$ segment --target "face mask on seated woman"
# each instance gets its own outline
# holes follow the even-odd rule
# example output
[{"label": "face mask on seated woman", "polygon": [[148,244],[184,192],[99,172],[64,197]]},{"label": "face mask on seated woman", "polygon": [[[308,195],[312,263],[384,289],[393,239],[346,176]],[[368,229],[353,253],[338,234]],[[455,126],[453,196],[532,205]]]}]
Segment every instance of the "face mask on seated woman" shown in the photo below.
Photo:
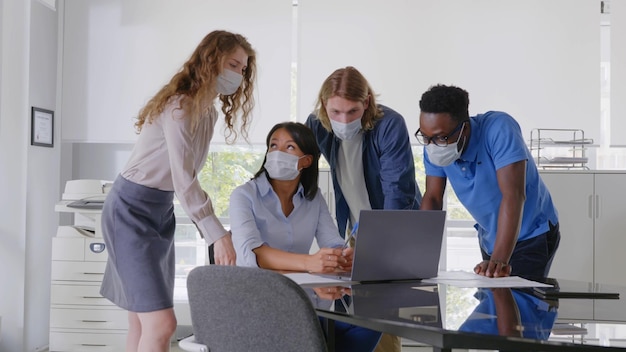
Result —
[{"label": "face mask on seated woman", "polygon": [[298,168],[298,162],[301,157],[277,150],[267,153],[266,157],[266,161],[264,166],[270,177],[271,178],[277,180],[294,180],[299,175],[300,171]]}]

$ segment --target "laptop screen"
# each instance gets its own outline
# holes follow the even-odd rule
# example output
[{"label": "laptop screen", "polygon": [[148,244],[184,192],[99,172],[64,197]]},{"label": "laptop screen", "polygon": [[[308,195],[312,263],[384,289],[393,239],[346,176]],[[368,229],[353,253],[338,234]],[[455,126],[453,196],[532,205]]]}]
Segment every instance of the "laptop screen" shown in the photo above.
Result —
[{"label": "laptop screen", "polygon": [[360,214],[358,232],[356,238],[352,275],[351,280],[358,281],[414,280],[434,277],[437,275],[446,217],[446,211],[428,210],[362,210]]}]

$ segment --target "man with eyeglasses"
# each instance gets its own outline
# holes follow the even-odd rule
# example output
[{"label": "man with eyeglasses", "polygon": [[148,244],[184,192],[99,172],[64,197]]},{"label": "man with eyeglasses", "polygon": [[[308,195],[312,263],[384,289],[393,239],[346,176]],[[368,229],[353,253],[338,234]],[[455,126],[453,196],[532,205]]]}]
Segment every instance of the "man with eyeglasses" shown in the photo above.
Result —
[{"label": "man with eyeglasses", "polygon": [[465,90],[454,86],[435,85],[423,94],[420,101],[420,127],[414,135],[424,147],[424,161],[426,176],[426,187],[420,209],[442,209],[445,189],[448,179],[458,198],[475,220],[483,261],[477,264],[473,270],[478,274],[491,277],[515,275],[546,277],[548,273],[560,240],[557,211],[546,186],[540,177],[535,163],[525,143],[518,123],[508,113],[492,111],[470,117],[468,112],[469,96]]}]

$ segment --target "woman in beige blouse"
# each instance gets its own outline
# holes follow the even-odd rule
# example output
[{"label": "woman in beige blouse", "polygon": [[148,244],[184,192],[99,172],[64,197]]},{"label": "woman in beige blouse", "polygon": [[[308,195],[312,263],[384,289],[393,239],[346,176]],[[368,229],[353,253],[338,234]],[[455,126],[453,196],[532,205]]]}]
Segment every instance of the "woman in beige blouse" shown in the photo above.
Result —
[{"label": "woman in beige blouse", "polygon": [[249,123],[249,114],[253,106],[253,88],[256,70],[255,52],[244,36],[224,31],[213,31],[204,38],[181,69],[141,110],[136,125],[139,136],[128,162],[116,180],[105,202],[102,215],[103,234],[109,256],[101,290],[102,295],[129,312],[129,328],[126,351],[168,351],[171,337],[177,325],[173,307],[174,272],[175,268],[174,245],[175,222],[173,200],[175,195],[208,244],[214,244],[216,264],[234,265],[236,257],[231,238],[214,213],[210,198],[202,189],[197,177],[205,162],[218,115],[214,102],[219,97],[227,128],[229,140],[235,140],[238,134],[234,126],[240,117],[241,132],[246,133]]}]

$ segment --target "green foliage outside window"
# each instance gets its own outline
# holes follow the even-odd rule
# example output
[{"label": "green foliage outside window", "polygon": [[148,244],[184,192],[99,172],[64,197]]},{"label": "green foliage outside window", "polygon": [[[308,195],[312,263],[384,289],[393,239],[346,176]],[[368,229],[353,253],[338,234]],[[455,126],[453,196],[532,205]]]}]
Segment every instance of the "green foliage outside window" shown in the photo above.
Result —
[{"label": "green foliage outside window", "polygon": [[[454,220],[472,220],[471,216],[460,202],[449,183],[446,185],[447,193],[447,204],[446,208],[447,212],[447,218]],[[414,162],[416,173],[416,179],[421,192],[424,193],[425,189],[425,181],[426,177],[424,164],[423,163],[423,147],[419,146],[413,148]]]},{"label": "green foliage outside window", "polygon": [[[260,146],[255,148],[245,147],[225,147],[221,150],[210,152],[205,165],[198,177],[203,188],[210,196],[217,216],[224,219],[228,218],[229,201],[231,192],[238,186],[243,184],[252,178],[254,174],[260,167],[264,156],[265,148]],[[459,202],[451,187],[448,187],[447,207],[449,219],[462,220],[471,220],[471,216]],[[423,161],[422,147],[414,147],[414,164],[416,172],[416,177],[420,190],[424,192],[426,179]],[[325,159],[320,157],[320,169],[326,169],[330,167]],[[186,216],[182,213],[176,215]]]},{"label": "green foliage outside window", "polygon": [[260,167],[263,160],[265,148],[261,150],[251,150],[248,148],[235,148],[217,152],[210,152],[208,156],[207,161],[198,178],[203,188],[210,195],[216,215],[220,218],[227,218],[228,214],[230,195],[235,188],[250,180],[254,174]]}]

